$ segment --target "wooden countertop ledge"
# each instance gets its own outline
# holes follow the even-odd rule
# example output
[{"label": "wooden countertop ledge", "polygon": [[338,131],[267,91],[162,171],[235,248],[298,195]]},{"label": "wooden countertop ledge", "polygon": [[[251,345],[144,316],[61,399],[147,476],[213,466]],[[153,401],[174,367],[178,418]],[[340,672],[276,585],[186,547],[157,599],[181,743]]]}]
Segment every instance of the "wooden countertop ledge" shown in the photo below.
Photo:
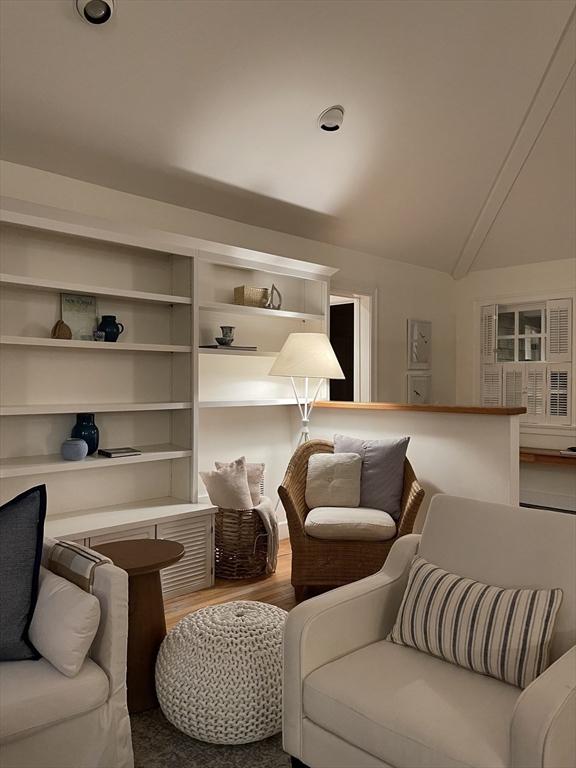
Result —
[{"label": "wooden countertop ledge", "polygon": [[418,405],[398,403],[368,402],[368,403],[355,402],[321,401],[316,403],[316,408],[361,410],[384,411],[406,411],[428,413],[462,414],[504,416],[522,415],[526,412],[525,408],[490,407],[459,406],[439,405]]}]

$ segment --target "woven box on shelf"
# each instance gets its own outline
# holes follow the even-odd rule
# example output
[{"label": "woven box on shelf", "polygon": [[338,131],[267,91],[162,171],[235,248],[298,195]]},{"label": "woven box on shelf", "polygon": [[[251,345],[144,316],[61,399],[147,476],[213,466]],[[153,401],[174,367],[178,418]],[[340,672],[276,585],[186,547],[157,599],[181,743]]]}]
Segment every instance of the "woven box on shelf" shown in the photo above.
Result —
[{"label": "woven box on shelf", "polygon": [[240,579],[260,576],[266,574],[266,569],[268,545],[268,535],[258,511],[254,510],[234,510],[218,508],[215,517],[215,574],[216,578],[233,579]]},{"label": "woven box on shelf", "polygon": [[269,289],[245,286],[234,287],[234,303],[238,305],[257,307],[265,307],[268,302],[269,296]]}]

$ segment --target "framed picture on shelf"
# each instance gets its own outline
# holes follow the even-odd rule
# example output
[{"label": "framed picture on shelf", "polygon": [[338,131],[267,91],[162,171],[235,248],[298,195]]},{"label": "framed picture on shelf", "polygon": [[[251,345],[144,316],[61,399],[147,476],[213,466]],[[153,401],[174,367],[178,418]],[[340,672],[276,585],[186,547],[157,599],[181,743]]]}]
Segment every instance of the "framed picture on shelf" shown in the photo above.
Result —
[{"label": "framed picture on shelf", "polygon": [[88,295],[82,295],[61,293],[61,319],[70,329],[72,333],[72,339],[77,340],[93,340],[93,335],[98,323],[97,316],[97,306],[96,297]]},{"label": "framed picture on shelf", "polygon": [[407,373],[407,402],[410,404],[431,404],[431,392],[432,378],[431,374],[425,373]]},{"label": "framed picture on shelf", "polygon": [[431,369],[432,341],[432,323],[428,321],[412,319],[408,319],[407,326],[407,368],[410,370],[427,369]]}]

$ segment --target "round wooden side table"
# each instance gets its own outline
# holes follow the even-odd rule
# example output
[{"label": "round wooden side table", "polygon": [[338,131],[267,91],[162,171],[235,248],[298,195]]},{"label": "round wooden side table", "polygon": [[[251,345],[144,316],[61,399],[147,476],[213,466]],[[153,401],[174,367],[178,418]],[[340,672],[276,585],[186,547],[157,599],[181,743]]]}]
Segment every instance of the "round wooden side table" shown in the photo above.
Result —
[{"label": "round wooden side table", "polygon": [[158,539],[112,541],[92,548],[110,559],[114,564],[129,574],[129,609],[127,685],[128,710],[132,713],[141,712],[158,706],[155,688],[155,665],[157,653],[166,634],[166,627],[160,575],[161,570],[179,561],[184,555],[184,545],[174,541]]}]

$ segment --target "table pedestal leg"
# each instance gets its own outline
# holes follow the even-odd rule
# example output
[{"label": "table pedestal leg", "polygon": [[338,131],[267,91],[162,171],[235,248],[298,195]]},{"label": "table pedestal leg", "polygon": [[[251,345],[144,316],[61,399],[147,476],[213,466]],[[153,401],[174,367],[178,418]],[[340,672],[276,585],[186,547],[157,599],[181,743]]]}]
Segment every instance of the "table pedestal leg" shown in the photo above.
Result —
[{"label": "table pedestal leg", "polygon": [[129,620],[128,643],[127,694],[129,712],[134,713],[141,712],[158,706],[155,688],[155,665],[157,653],[166,634],[166,628],[160,575],[158,571],[129,577]]}]

